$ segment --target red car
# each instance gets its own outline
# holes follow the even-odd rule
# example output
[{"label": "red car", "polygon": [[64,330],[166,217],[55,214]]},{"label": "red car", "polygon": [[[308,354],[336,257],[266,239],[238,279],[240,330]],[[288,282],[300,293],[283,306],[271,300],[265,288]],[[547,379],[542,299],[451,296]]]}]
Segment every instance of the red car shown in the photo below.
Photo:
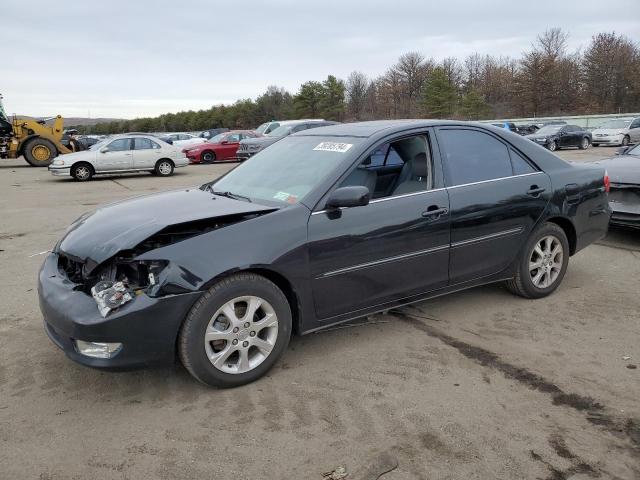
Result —
[{"label": "red car", "polygon": [[240,140],[258,137],[253,131],[245,130],[235,130],[218,134],[204,143],[187,146],[183,151],[191,163],[208,163],[236,159],[236,152],[239,146]]}]

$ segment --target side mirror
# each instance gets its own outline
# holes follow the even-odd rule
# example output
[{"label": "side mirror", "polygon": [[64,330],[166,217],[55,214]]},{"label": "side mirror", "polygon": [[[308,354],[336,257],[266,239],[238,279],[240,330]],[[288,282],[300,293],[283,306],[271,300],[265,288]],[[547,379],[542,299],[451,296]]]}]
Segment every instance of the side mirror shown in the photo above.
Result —
[{"label": "side mirror", "polygon": [[108,147],[104,146],[106,147],[99,148],[101,149],[99,150],[101,153],[105,153],[109,151]]},{"label": "side mirror", "polygon": [[370,193],[368,188],[363,186],[347,186],[336,189],[332,192],[327,200],[325,207],[327,209],[333,210],[345,207],[353,207],[364,206],[368,204],[370,199]]},{"label": "side mirror", "polygon": [[618,148],[615,153],[617,155],[623,155],[632,147],[630,146],[626,146],[624,147]]}]

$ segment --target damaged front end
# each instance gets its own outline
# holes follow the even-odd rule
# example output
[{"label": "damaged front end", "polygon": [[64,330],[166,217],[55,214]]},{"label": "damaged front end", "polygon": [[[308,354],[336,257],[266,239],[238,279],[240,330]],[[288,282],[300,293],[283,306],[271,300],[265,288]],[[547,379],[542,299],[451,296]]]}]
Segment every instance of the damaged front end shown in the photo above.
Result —
[{"label": "damaged front end", "polygon": [[[263,212],[239,214],[207,219],[202,219],[166,226],[131,248],[122,250],[100,264],[91,259],[84,260],[76,257],[59,248],[57,252],[58,256],[58,270],[62,275],[75,284],[74,290],[79,290],[93,297],[102,316],[106,317],[109,313],[134,300],[137,296],[146,295],[153,298],[196,291],[202,285],[204,280],[191,272],[183,266],[166,259],[148,260],[149,253],[167,246],[243,221],[260,216]],[[145,259],[140,258],[144,253]]]}]

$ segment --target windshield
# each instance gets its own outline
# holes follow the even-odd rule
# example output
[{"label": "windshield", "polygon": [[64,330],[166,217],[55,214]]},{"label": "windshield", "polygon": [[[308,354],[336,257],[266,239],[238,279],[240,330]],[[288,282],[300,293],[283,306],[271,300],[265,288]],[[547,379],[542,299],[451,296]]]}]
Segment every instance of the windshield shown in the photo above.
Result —
[{"label": "windshield", "polygon": [[[346,159],[347,152],[353,145],[361,142],[360,138],[308,137],[291,136],[277,142],[244,162],[213,185],[213,191],[228,192],[271,204],[295,204],[307,195]],[[328,142],[323,149],[318,149],[323,142]]]},{"label": "windshield", "polygon": [[290,134],[293,127],[281,125],[283,126],[280,126],[274,130],[266,134],[267,136],[278,137],[286,136]]},{"label": "windshield", "polygon": [[597,128],[601,129],[620,129],[627,128],[633,120],[629,119],[627,120],[611,120],[606,122],[602,124]]},{"label": "windshield", "polygon": [[89,150],[98,150],[104,146],[106,145],[109,140],[110,139],[105,139],[96,143],[89,147]]},{"label": "windshield", "polygon": [[562,125],[549,125],[541,128],[535,133],[537,134],[541,134],[541,135],[558,133],[557,132],[564,126]]},{"label": "windshield", "polygon": [[209,143],[218,143],[222,141],[226,135],[226,133],[222,133],[215,136],[208,140]]},{"label": "windshield", "polygon": [[270,124],[270,122],[267,122],[260,125],[260,126],[255,129],[257,130],[255,130],[257,134],[262,135]]}]

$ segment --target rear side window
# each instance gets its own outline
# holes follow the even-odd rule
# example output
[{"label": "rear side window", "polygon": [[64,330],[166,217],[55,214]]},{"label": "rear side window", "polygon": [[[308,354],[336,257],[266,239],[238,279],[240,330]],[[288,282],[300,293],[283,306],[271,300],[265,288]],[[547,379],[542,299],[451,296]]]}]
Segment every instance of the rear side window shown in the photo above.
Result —
[{"label": "rear side window", "polygon": [[160,148],[157,144],[149,139],[145,138],[135,138],[134,141],[134,149],[137,150],[149,149]]},{"label": "rear side window", "polygon": [[448,176],[448,185],[452,186],[489,180],[512,176],[512,167],[508,149],[504,144],[488,134],[476,130],[456,129],[439,129],[438,134],[444,153],[445,166]]},{"label": "rear side window", "polygon": [[510,148],[510,153],[513,169],[514,175],[520,175],[530,173],[535,173],[536,169],[520,154],[514,150]]}]

